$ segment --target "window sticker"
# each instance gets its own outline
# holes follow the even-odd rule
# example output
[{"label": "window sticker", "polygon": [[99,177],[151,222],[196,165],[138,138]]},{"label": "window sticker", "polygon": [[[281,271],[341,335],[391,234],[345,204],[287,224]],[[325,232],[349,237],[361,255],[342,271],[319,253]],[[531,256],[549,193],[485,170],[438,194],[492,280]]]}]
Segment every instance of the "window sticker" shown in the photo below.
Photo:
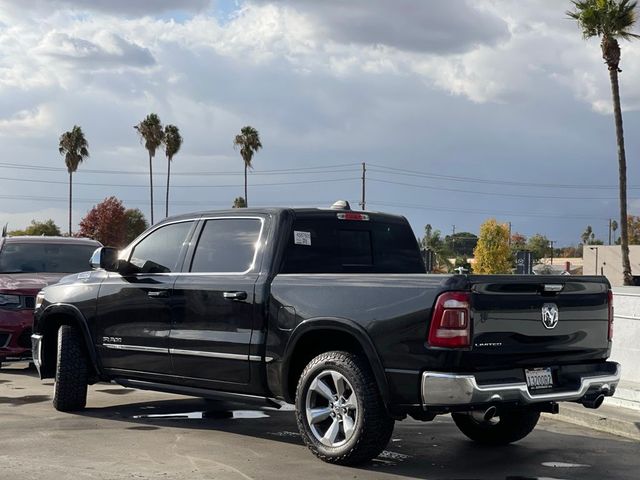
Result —
[{"label": "window sticker", "polygon": [[309,232],[298,231],[294,231],[294,243],[297,245],[302,245],[311,246],[311,233]]}]

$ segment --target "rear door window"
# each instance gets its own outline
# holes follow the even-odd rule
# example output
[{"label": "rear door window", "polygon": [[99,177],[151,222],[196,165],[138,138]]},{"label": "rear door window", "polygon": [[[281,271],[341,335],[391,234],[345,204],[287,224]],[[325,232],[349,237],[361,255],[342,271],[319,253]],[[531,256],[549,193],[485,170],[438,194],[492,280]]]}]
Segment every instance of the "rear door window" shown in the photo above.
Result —
[{"label": "rear door window", "polygon": [[254,266],[262,225],[262,220],[258,218],[229,218],[227,219],[215,219],[207,220],[200,235],[191,266],[191,272],[214,273],[243,273],[251,270]]}]

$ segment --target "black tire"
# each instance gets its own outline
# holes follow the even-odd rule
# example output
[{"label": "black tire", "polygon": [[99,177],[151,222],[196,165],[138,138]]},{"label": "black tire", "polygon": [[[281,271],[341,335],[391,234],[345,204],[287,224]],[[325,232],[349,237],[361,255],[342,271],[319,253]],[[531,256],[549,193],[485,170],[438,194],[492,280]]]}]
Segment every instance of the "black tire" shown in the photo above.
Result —
[{"label": "black tire", "polygon": [[84,347],[83,340],[79,331],[70,325],[62,325],[58,331],[57,358],[53,405],[58,411],[69,412],[83,409],[86,405],[88,382],[88,362]]},{"label": "black tire", "polygon": [[[296,393],[296,415],[299,431],[305,443],[314,455],[326,462],[343,465],[354,465],[368,461],[379,455],[388,443],[394,429],[394,420],[388,414],[380,394],[374,377],[367,362],[358,356],[351,353],[339,351],[330,351],[319,355],[310,361],[303,371],[299,380]],[[307,417],[308,395],[314,396],[316,391],[309,391],[315,379],[333,374],[329,372],[336,372],[349,383],[343,383],[349,393],[350,402],[357,406],[350,415],[351,423],[348,436],[344,425],[342,429],[344,438],[334,446],[325,445],[317,438]],[[335,422],[335,419],[327,417],[326,422]],[[351,399],[352,393],[356,396]],[[338,395],[333,398],[337,401]],[[343,413],[345,420],[347,415]]]},{"label": "black tire", "polygon": [[488,422],[478,421],[469,414],[463,413],[453,413],[452,417],[459,430],[469,438],[479,443],[489,445],[504,445],[521,440],[534,430],[540,416],[540,412],[533,411],[515,410],[502,413],[497,417]]}]

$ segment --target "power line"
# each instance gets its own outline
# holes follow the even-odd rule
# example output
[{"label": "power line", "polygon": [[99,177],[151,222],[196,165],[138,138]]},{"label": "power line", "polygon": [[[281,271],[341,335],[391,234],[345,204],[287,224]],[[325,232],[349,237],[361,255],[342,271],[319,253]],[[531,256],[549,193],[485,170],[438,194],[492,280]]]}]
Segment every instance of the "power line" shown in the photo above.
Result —
[{"label": "power line", "polygon": [[[357,163],[308,167],[304,167],[284,169],[264,170],[253,171],[251,175],[286,175],[301,174],[305,175],[314,174],[333,173],[354,172],[359,171],[355,167],[361,165]],[[67,169],[63,167],[54,167],[46,165],[26,165],[4,162],[0,162],[0,168],[27,170],[33,170],[55,172],[67,172]],[[174,172],[171,176],[183,176],[232,175],[245,175],[240,171],[193,171],[191,172]],[[144,170],[135,171],[131,170],[101,170],[84,168],[80,170],[82,173],[103,174],[107,174],[148,175],[148,171]]]},{"label": "power line", "polygon": [[583,197],[567,196],[538,195],[518,194],[491,192],[486,192],[463,189],[459,189],[415,184],[411,183],[399,182],[388,180],[384,180],[377,178],[368,177],[369,180],[382,183],[413,187],[430,190],[448,191],[453,192],[485,195],[503,197],[529,198],[542,199],[555,199],[578,200],[617,200],[619,197],[597,197],[587,196]]},{"label": "power line", "polygon": [[[350,181],[359,180],[356,176],[352,178],[338,178],[318,180],[299,181],[289,182],[265,183],[261,183],[251,184],[251,187],[276,186],[307,184]],[[69,185],[68,181],[41,180],[37,179],[25,179],[6,177],[0,177],[0,180],[4,180],[33,183],[54,184]],[[74,181],[73,185],[92,186],[121,187],[149,188],[149,185],[119,184],[78,182]],[[244,184],[219,184],[215,185],[171,185],[171,188],[212,188],[243,187]]]},{"label": "power line", "polygon": [[[618,185],[600,185],[578,184],[557,184],[543,183],[525,182],[506,180],[494,180],[483,178],[454,176],[430,173],[392,167],[388,167],[374,164],[370,164],[370,170],[394,175],[415,176],[434,179],[471,183],[478,183],[495,185],[526,186],[540,188],[565,188],[588,189],[617,189]],[[630,189],[640,189],[640,186],[629,186]]]},{"label": "power line", "polygon": [[568,219],[580,219],[593,220],[594,216],[584,215],[556,215],[549,213],[534,213],[512,212],[507,212],[480,210],[467,210],[458,208],[446,207],[438,207],[423,205],[400,203],[392,203],[384,202],[368,201],[369,204],[394,207],[417,209],[421,210],[438,211],[475,214],[487,215],[504,216],[529,217]]}]

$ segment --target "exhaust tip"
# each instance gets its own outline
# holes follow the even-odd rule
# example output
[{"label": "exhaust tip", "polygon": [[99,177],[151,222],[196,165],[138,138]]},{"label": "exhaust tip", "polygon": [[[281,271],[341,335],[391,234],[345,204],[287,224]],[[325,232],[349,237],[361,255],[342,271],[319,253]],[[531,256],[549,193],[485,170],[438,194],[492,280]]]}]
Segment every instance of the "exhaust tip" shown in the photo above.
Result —
[{"label": "exhaust tip", "polygon": [[604,394],[600,394],[590,399],[584,400],[582,403],[586,408],[595,409],[599,408],[602,404],[605,398]]},{"label": "exhaust tip", "polygon": [[497,410],[495,406],[491,406],[484,412],[483,419],[486,422],[490,421],[496,414]]}]

